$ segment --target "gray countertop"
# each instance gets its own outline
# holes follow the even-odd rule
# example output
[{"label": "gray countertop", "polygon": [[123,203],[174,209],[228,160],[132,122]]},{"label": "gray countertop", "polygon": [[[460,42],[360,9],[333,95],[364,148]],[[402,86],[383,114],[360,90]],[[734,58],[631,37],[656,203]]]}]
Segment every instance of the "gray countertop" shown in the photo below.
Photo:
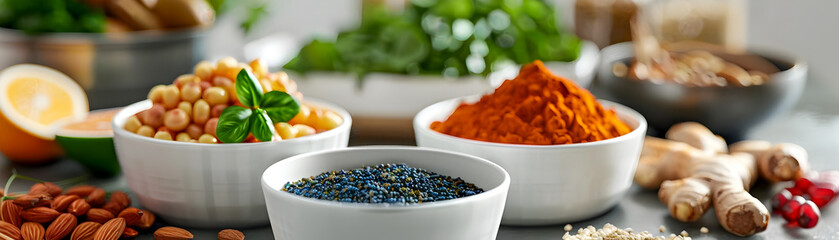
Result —
[{"label": "gray countertop", "polygon": [[[839,107],[835,106],[837,97],[829,95],[829,90],[810,85],[795,110],[757,127],[748,137],[755,139],[763,139],[775,142],[792,142],[802,145],[809,151],[812,167],[817,170],[839,169],[839,163],[836,159],[839,154]],[[737,239],[737,237],[726,232],[720,227],[713,212],[707,214],[697,222],[683,223],[670,218],[665,205],[659,202],[655,191],[644,190],[634,185],[625,198],[615,208],[600,216],[580,222],[571,223],[575,229],[590,225],[601,227],[608,222],[622,228],[631,228],[637,231],[648,231],[660,235],[667,235],[685,230],[695,239]],[[822,219],[814,229],[802,229],[785,227],[783,219],[773,215],[768,228],[765,232],[752,236],[746,239],[839,239],[839,208],[835,202],[822,210]],[[22,174],[50,181],[54,181],[76,177],[87,174],[78,163],[66,158],[44,166],[22,166],[10,163],[0,155],[0,179],[7,179],[13,168]],[[539,227],[501,227],[498,238],[502,240],[537,240],[560,239],[565,232],[562,225]],[[762,182],[753,189],[752,193],[768,205],[771,195],[787,185],[777,184],[773,186]],[[412,140],[402,139],[360,139],[353,137],[350,145],[389,144],[413,145]],[[121,176],[107,179],[91,179],[89,183],[101,186],[109,190],[127,190],[125,182]],[[271,239],[271,232],[269,227],[250,229],[242,229],[248,239]],[[196,239],[214,239],[218,229],[199,230],[189,229],[196,235]],[[14,183],[11,191],[25,191],[31,183],[21,180]],[[145,233],[136,239],[153,239],[151,234]],[[710,232],[702,235],[699,231],[702,226],[709,228]],[[663,233],[658,232],[661,225],[668,229]]]}]

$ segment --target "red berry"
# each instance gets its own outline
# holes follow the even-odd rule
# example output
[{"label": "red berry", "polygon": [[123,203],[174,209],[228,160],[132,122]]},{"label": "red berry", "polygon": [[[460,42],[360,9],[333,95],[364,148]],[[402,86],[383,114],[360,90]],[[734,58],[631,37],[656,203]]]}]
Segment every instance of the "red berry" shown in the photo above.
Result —
[{"label": "red berry", "polygon": [[781,210],[782,217],[788,221],[786,222],[797,222],[798,214],[798,210],[801,205],[805,204],[806,200],[800,196],[795,196],[785,203]]},{"label": "red berry", "polygon": [[822,207],[828,204],[832,200],[833,200],[837,193],[834,185],[823,183],[817,183],[812,187],[807,192],[811,199],[818,207]]},{"label": "red berry", "polygon": [[[802,193],[806,193],[813,184],[813,183],[814,182],[807,178],[799,178],[798,181],[797,179],[793,188],[798,191]],[[797,194],[795,195],[800,195],[798,194]]]},{"label": "red berry", "polygon": [[820,216],[820,211],[814,202],[810,201],[806,201],[805,204],[801,205],[798,210],[798,217],[797,221],[798,225],[802,228],[813,228],[818,223]]},{"label": "red berry", "polygon": [[783,190],[782,190],[778,193],[772,198],[772,209],[774,213],[779,214],[781,213],[782,209],[782,208],[786,203],[788,201],[793,198],[793,196],[791,192],[785,189]]},{"label": "red berry", "polygon": [[801,196],[805,194],[806,192],[807,191],[802,192],[802,191],[796,188],[785,188],[785,190],[790,192],[792,196]]}]

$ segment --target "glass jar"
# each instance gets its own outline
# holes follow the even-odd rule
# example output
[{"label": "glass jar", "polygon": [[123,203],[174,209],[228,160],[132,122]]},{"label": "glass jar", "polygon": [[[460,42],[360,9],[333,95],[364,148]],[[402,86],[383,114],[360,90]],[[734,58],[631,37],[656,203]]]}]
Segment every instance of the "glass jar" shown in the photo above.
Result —
[{"label": "glass jar", "polygon": [[575,3],[574,20],[575,18],[575,32],[580,38],[592,41],[602,48],[612,44],[628,41],[632,40],[630,25],[630,20],[638,14],[639,10],[639,6],[643,6],[644,1],[640,0],[577,0]]},{"label": "glass jar", "polygon": [[645,19],[650,23],[652,32],[662,44],[685,41],[697,41],[720,45],[730,48],[741,49],[745,47],[746,41],[746,0],[656,0],[647,5],[644,10]]}]

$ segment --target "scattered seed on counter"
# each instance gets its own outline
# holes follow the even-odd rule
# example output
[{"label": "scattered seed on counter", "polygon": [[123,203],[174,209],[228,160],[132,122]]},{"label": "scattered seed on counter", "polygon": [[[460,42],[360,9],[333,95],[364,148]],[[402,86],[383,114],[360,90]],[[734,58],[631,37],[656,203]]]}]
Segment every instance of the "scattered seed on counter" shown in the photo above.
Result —
[{"label": "scattered seed on counter", "polygon": [[709,233],[709,229],[706,227],[701,227],[700,229],[700,233],[707,234],[705,233]]},{"label": "scattered seed on counter", "polygon": [[578,230],[577,234],[573,235],[569,232],[566,232],[562,239],[565,240],[582,240],[599,239],[622,240],[691,240],[690,236],[678,236],[672,233],[669,237],[655,236],[646,231],[639,233],[635,233],[631,232],[631,229],[621,229],[611,224],[607,223],[600,229],[590,226]]},{"label": "scattered seed on counter", "polygon": [[567,224],[564,226],[564,230],[567,232],[569,232],[573,230],[573,226],[571,224]]},{"label": "scattered seed on counter", "polygon": [[477,187],[473,184],[466,182],[462,179],[442,175],[422,169],[410,167],[405,164],[383,164],[374,166],[366,166],[356,169],[325,172],[318,175],[292,182],[286,183],[282,190],[287,192],[306,197],[332,201],[362,203],[408,204],[449,200],[482,193],[483,189]]},{"label": "scattered seed on counter", "polygon": [[684,230],[680,232],[680,235],[684,237],[686,237],[690,235]]},{"label": "scattered seed on counter", "polygon": [[666,227],[662,225],[660,225],[659,229],[659,233],[660,232],[662,233],[666,231]]}]

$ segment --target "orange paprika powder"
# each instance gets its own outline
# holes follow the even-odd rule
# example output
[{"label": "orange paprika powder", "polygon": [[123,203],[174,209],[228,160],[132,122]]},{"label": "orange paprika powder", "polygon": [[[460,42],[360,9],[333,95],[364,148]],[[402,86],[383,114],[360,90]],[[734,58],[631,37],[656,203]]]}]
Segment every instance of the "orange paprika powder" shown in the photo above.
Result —
[{"label": "orange paprika powder", "polygon": [[541,61],[537,60],[522,67],[520,73],[515,79],[506,81],[491,94],[485,95],[477,102],[473,104],[462,103],[444,122],[436,121],[430,125],[433,130],[453,136],[482,141],[513,144],[552,145],[589,142],[613,138],[629,133],[632,129],[619,119],[613,110],[605,109],[588,90],[580,87],[570,80],[552,74]]}]

